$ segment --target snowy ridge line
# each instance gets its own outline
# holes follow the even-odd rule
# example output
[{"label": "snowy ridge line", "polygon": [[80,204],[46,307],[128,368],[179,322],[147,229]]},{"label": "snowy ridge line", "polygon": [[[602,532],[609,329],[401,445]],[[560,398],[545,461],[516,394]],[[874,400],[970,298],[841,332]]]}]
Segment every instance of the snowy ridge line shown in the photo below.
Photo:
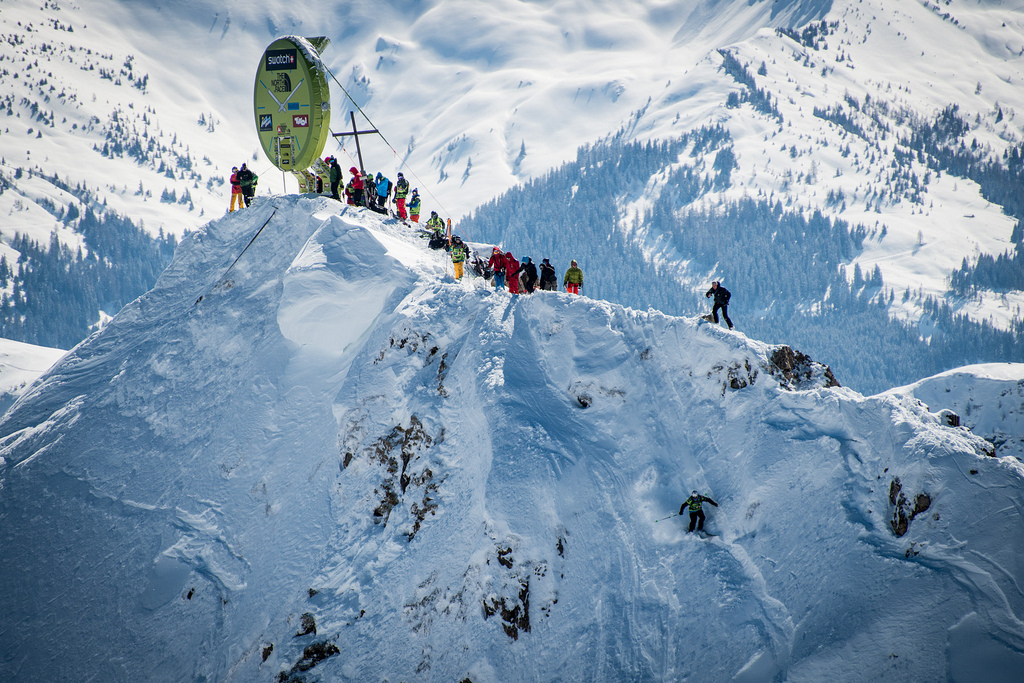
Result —
[{"label": "snowy ridge line", "polygon": [[[9,678],[279,681],[413,679],[501,681],[577,678],[589,680],[849,680],[848,673],[884,679],[965,679],[963,671],[1011,681],[1024,657],[1018,621],[1024,607],[1014,553],[1024,539],[1022,467],[1015,461],[986,456],[987,443],[905,396],[867,397],[833,384],[826,367],[793,351],[688,319],[555,292],[515,297],[488,289],[480,279],[450,280],[443,253],[432,252],[401,223],[324,198],[264,198],[186,238],[158,283],[45,374],[0,421],[0,601],[2,652],[35,652],[29,659],[0,655],[0,673]],[[708,514],[709,541],[688,536],[680,519],[655,523],[697,487],[721,503]],[[249,240],[252,245],[223,288],[191,305]],[[254,242],[272,204],[278,214]],[[33,645],[56,637],[60,653]]]}]

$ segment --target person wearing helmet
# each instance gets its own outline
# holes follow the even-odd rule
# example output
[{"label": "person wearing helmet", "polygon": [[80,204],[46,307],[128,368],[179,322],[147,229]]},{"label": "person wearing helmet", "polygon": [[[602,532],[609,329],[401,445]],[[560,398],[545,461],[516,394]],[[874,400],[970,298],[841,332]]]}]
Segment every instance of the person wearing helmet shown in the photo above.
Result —
[{"label": "person wearing helmet", "polygon": [[229,212],[233,212],[237,206],[240,210],[243,206],[242,192],[238,176],[239,167],[233,167],[230,178],[231,190],[231,194]]},{"label": "person wearing helmet", "polygon": [[701,495],[694,489],[690,496],[682,504],[680,508],[679,515],[683,515],[684,511],[688,510],[690,518],[688,533],[693,532],[695,527],[699,531],[703,531],[705,515],[702,509],[702,503],[707,502],[718,508],[718,504],[709,497]]},{"label": "person wearing helmet", "polygon": [[556,291],[557,287],[557,275],[554,267],[550,264],[549,259],[544,258],[540,266],[540,279],[539,288],[543,291]]},{"label": "person wearing helmet", "polygon": [[494,285],[496,290],[504,289],[505,285],[505,257],[499,247],[495,246],[492,250],[492,255],[488,261],[488,265],[492,270],[494,274]]},{"label": "person wearing helmet", "polygon": [[411,221],[418,224],[420,215],[421,201],[418,194],[418,190],[414,188],[411,194],[408,205]]},{"label": "person wearing helmet", "polygon": [[342,178],[342,171],[335,157],[329,157],[327,161],[329,165],[329,175],[332,198],[338,201],[341,201],[339,192],[339,188]]},{"label": "person wearing helmet", "polygon": [[397,214],[399,219],[404,221],[407,217],[405,204],[409,191],[409,184],[400,171],[397,175],[397,180],[395,184],[394,194],[396,205]]},{"label": "person wearing helmet", "polygon": [[458,282],[463,276],[463,265],[468,256],[468,250],[466,246],[459,236],[453,236],[450,254],[454,269],[455,278]]},{"label": "person wearing helmet", "polygon": [[579,295],[579,290],[583,283],[583,274],[581,269],[579,268],[576,260],[572,260],[570,267],[566,272],[563,279],[563,285],[568,293]]},{"label": "person wearing helmet", "polygon": [[714,296],[714,303],[711,315],[711,320],[718,325],[719,321],[717,311],[721,309],[722,315],[730,330],[734,327],[727,313],[729,301],[732,294],[717,281],[713,281],[711,287],[706,293],[706,298]]},{"label": "person wearing helmet", "polygon": [[380,213],[386,214],[388,210],[387,206],[393,187],[393,183],[380,172],[377,172],[375,179],[377,199],[376,210]]},{"label": "person wearing helmet", "polygon": [[538,279],[538,273],[535,265],[530,257],[525,257],[516,273],[522,273],[521,285],[525,293],[532,294]]},{"label": "person wearing helmet", "polygon": [[430,217],[426,223],[427,229],[433,232],[435,236],[439,236],[443,234],[444,230],[444,222],[438,215],[436,211],[431,211]]},{"label": "person wearing helmet", "polygon": [[246,207],[250,206],[255,193],[255,189],[258,179],[257,175],[243,163],[238,171],[237,176],[240,186],[242,196]]}]

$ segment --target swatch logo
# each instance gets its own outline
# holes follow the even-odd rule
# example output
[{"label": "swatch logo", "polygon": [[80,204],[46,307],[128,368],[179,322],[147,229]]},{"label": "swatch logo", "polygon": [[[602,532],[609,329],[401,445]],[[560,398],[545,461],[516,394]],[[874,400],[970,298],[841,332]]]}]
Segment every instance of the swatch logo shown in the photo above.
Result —
[{"label": "swatch logo", "polygon": [[297,49],[284,49],[282,50],[268,50],[265,54],[265,68],[269,71],[287,69],[295,69],[297,64]]}]

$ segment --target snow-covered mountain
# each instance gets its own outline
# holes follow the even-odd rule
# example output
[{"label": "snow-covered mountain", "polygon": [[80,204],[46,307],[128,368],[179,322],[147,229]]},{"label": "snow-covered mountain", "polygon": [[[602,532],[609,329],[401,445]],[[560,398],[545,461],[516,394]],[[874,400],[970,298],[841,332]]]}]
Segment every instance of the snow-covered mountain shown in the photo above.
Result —
[{"label": "snow-covered mountain", "polygon": [[[1019,262],[1001,266],[1004,278],[972,277],[952,294],[949,280],[962,265],[1017,252],[1017,210],[1019,189],[1009,197],[979,185],[980,165],[1003,161],[1022,144],[1024,24],[1018,1],[960,0],[894,3],[877,0],[705,0],[689,3],[610,0],[470,3],[447,0],[291,4],[198,1],[76,4],[50,1],[6,3],[1,14],[8,121],[0,138],[4,178],[17,188],[0,196],[10,218],[2,233],[20,230],[45,243],[52,229],[73,249],[82,243],[66,216],[66,208],[80,201],[39,174],[88,185],[107,206],[175,235],[197,227],[228,205],[224,182],[231,165],[249,160],[261,175],[261,192],[278,193],[288,188],[259,151],[251,116],[252,75],[263,48],[281,34],[326,35],[333,41],[323,56],[332,73],[334,131],[346,129],[352,98],[386,137],[362,142],[369,169],[393,174],[401,167],[421,188],[427,207],[457,218],[501,192],[573,158],[578,147],[620,129],[629,140],[668,139],[703,125],[722,124],[733,138],[728,159],[689,155],[653,178],[636,178],[641,188],[623,188],[614,228],[643,247],[651,262],[676,269],[687,287],[706,276],[687,268],[692,255],[673,250],[671,236],[644,220],[644,212],[664,194],[672,170],[735,163],[725,184],[675,208],[681,216],[741,197],[773,197],[789,208],[865,225],[871,236],[847,270],[880,271],[890,292],[911,294],[889,305],[891,316],[921,322],[921,335],[930,336],[929,296],[949,302],[955,312],[1009,330],[1020,318]],[[976,173],[942,168],[946,146],[967,151]],[[354,162],[352,142],[327,150]],[[922,126],[934,124],[933,136],[921,141]]]},{"label": "snow-covered mountain", "polygon": [[963,367],[924,379],[910,386],[894,389],[893,393],[914,397],[922,401],[933,411],[949,410],[954,412],[961,423],[993,444],[994,451],[999,456],[1011,456],[1024,461],[1024,365],[1007,363],[1003,364],[985,364]]},{"label": "snow-covered mountain", "polygon": [[[827,368],[785,347],[769,346],[706,323],[559,293],[514,297],[490,290],[480,278],[454,283],[442,252],[431,252],[401,224],[324,199],[279,196],[213,222],[185,239],[156,286],[56,365],[10,409],[0,426],[0,669],[5,680],[311,681],[316,680],[790,680],[1016,680],[1024,662],[1024,604],[1017,550],[1023,541],[1024,470],[1017,459],[990,457],[992,445],[906,396],[864,396],[833,384]],[[692,488],[716,500],[708,509],[710,540],[687,535],[676,510]]]}]

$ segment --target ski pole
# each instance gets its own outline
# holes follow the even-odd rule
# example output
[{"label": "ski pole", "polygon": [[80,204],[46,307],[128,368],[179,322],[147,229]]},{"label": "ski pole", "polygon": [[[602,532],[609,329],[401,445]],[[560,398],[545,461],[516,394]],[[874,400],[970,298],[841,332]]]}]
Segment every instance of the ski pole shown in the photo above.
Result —
[{"label": "ski pole", "polygon": [[655,523],[666,520],[673,517],[679,516],[679,513],[675,513],[659,519],[655,519]]}]

